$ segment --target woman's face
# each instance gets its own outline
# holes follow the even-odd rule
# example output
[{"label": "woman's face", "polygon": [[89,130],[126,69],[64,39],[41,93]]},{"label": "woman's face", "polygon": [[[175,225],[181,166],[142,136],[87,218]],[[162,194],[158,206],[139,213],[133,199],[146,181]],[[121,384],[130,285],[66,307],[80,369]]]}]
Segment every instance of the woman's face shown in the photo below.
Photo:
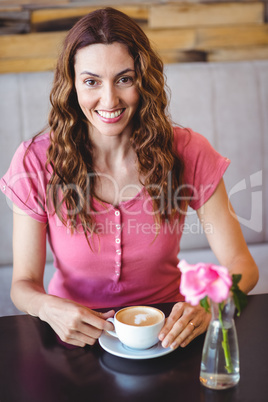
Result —
[{"label": "woman's face", "polygon": [[132,120],[138,106],[140,98],[136,84],[136,77],[133,58],[129,54],[127,48],[122,44],[116,42],[110,45],[98,44],[90,45],[77,51],[74,64],[75,74],[75,86],[80,107],[91,125],[90,135],[96,136],[100,135],[109,136],[117,136],[126,133],[131,134],[132,124]]}]

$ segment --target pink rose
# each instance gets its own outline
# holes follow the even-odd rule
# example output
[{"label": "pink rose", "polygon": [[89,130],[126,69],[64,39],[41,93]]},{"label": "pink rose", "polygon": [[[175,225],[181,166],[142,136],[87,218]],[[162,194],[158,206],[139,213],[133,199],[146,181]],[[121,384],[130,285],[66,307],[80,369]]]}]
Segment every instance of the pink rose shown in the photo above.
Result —
[{"label": "pink rose", "polygon": [[181,278],[180,290],[181,294],[185,296],[185,300],[193,305],[196,305],[207,295],[213,302],[220,303],[228,298],[229,292],[232,285],[232,279],[230,273],[226,267],[203,263],[198,263],[194,265],[190,265],[183,259],[178,265],[178,267],[182,273]]}]

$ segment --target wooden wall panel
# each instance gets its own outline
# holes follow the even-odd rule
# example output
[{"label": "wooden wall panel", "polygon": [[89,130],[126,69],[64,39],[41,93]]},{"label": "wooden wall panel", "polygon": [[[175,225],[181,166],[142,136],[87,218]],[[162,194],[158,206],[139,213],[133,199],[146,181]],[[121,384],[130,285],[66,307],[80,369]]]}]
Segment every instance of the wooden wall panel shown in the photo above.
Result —
[{"label": "wooden wall panel", "polygon": [[253,46],[241,48],[239,47],[231,49],[229,48],[223,48],[215,50],[208,52],[207,57],[207,61],[214,62],[220,62],[228,60],[229,61],[252,60],[263,60],[268,59],[268,46]]},{"label": "wooden wall panel", "polygon": [[19,33],[25,33],[30,32],[30,23],[29,25],[30,17],[30,12],[27,10],[18,9],[14,8],[15,9],[9,8],[11,9],[6,10],[2,13],[0,8],[0,35]]},{"label": "wooden wall panel", "polygon": [[19,57],[21,58],[7,59],[0,59],[0,74],[11,73],[29,72],[48,71],[54,70],[56,65],[56,57],[45,57],[31,58],[27,58]]},{"label": "wooden wall panel", "polygon": [[[71,0],[1,0],[1,6],[6,6],[8,7],[12,5],[18,6],[16,5],[31,6],[39,6],[54,5],[69,4],[73,1]],[[77,0],[80,2],[81,2],[81,0]],[[90,1],[92,0],[88,0]]]},{"label": "wooden wall panel", "polygon": [[246,3],[242,4],[238,3],[228,3],[224,4],[183,4],[185,5],[178,4],[156,5],[150,7],[149,16],[149,24],[150,28],[160,28],[183,27],[215,26],[233,24],[241,24],[254,23],[258,24],[263,22],[264,18],[264,3]]},{"label": "wooden wall panel", "polygon": [[157,50],[185,49],[193,49],[195,45],[196,39],[196,33],[194,29],[173,29],[157,30],[145,29],[145,32],[152,43]]},{"label": "wooden wall panel", "polygon": [[22,35],[9,35],[0,37],[0,60],[4,59],[8,59],[25,58],[25,59],[32,58],[56,57],[60,48],[60,44],[61,44],[67,32],[61,32],[59,33],[34,33]]},{"label": "wooden wall panel", "polygon": [[[81,17],[99,8],[99,6],[90,6],[70,7],[66,6],[60,8],[40,9],[33,10],[31,14],[31,24],[33,25],[52,21],[74,17]],[[118,9],[125,13],[131,17],[136,20],[148,20],[148,7],[143,5],[137,6],[114,6]]]},{"label": "wooden wall panel", "polygon": [[165,63],[204,61],[217,61],[267,59],[268,35],[267,10],[268,0],[185,0],[169,1],[115,0],[116,5],[110,0],[18,0],[0,1],[0,72],[37,71],[49,70],[54,68],[60,45],[66,33],[80,17],[101,6],[110,5],[124,12],[134,19],[144,30]]},{"label": "wooden wall panel", "polygon": [[232,48],[236,46],[238,47],[245,46],[251,46],[268,45],[268,25],[249,25],[247,26],[217,27],[209,28],[201,28],[197,30],[197,37],[196,48],[201,50],[206,49],[212,49],[224,47],[228,47]]}]

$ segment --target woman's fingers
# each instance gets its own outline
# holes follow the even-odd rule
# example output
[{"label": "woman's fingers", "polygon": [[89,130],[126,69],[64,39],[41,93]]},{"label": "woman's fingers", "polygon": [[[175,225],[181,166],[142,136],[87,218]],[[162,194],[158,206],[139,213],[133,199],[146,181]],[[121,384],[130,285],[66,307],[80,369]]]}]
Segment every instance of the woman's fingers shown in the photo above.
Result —
[{"label": "woman's fingers", "polygon": [[184,302],[175,304],[172,310],[170,315],[167,319],[165,325],[160,333],[159,338],[162,342],[162,347],[170,347],[174,349],[179,346],[183,347],[187,345],[196,337],[202,333],[206,331],[208,325],[210,320],[210,316],[202,307],[198,306],[192,306],[189,304]]},{"label": "woman's fingers", "polygon": [[113,324],[109,321],[107,321],[108,318],[112,318],[114,316],[115,312],[114,310],[111,310],[107,312],[103,313],[92,310],[91,311],[92,314],[85,322],[93,326],[102,330],[111,330],[111,332],[114,328]]},{"label": "woman's fingers", "polygon": [[107,318],[115,316],[113,310],[106,313],[102,313],[87,309],[75,321],[73,325],[65,328],[65,334],[64,332],[65,339],[64,341],[68,343],[78,342],[85,346],[85,344],[93,345],[96,341],[101,335],[104,330],[113,330],[114,328],[112,323],[106,320]]},{"label": "woman's fingers", "polygon": [[[163,341],[161,346],[165,347],[169,346],[172,335],[170,332],[176,323],[178,325],[176,326],[181,326],[181,331],[184,327],[184,326],[183,322],[179,321],[183,314],[184,304],[184,303],[180,302],[182,303],[177,303],[174,305],[172,310],[170,314],[167,318],[165,324],[160,333],[159,336],[160,341]],[[181,332],[179,329],[178,327],[179,332]]]},{"label": "woman's fingers", "polygon": [[113,309],[105,313],[97,312],[69,300],[57,298],[51,298],[51,302],[46,305],[44,316],[44,320],[51,326],[63,342],[78,346],[85,346],[86,344],[93,345],[100,336],[103,330],[113,330],[114,328],[112,323],[107,321],[107,318],[115,316]]}]

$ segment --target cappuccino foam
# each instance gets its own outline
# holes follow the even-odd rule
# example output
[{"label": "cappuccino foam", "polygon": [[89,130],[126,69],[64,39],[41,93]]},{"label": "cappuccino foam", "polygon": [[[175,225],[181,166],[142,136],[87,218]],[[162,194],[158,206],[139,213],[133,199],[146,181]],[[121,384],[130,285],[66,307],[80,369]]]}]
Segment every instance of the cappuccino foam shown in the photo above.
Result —
[{"label": "cappuccino foam", "polygon": [[139,326],[148,326],[153,325],[161,321],[163,317],[163,316],[162,312],[158,310],[153,308],[141,307],[128,307],[130,308],[123,309],[117,316],[117,320],[123,323],[128,325]]}]

